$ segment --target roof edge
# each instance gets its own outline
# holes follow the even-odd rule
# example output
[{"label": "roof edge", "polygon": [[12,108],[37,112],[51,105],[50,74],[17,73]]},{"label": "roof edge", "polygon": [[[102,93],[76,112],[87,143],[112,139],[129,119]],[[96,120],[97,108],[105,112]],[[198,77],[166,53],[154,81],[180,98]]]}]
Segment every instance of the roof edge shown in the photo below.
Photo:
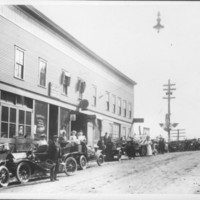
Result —
[{"label": "roof edge", "polygon": [[31,5],[14,5],[14,7],[16,7],[22,11],[27,13],[32,17],[36,19],[41,23],[48,27],[57,33],[66,40],[68,41],[76,47],[94,59],[110,69],[111,70],[116,74],[120,76],[134,85],[136,85],[138,84],[129,77],[120,71],[105,60],[96,54],[84,45],[58,25],[41,12],[35,8]]}]

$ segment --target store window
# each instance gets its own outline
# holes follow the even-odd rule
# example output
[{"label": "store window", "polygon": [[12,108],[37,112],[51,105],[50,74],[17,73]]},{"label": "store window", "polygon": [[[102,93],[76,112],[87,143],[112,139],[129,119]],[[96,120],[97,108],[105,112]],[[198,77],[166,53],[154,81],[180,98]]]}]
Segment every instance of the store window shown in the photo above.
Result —
[{"label": "store window", "polygon": [[123,126],[122,131],[121,137],[125,137],[126,139],[126,127],[124,127]]},{"label": "store window", "polygon": [[109,123],[109,131],[108,135],[112,136],[113,134],[113,123]]},{"label": "store window", "polygon": [[1,91],[1,125],[1,133],[0,137],[9,138],[13,138],[16,136],[30,136],[31,134],[31,130],[32,112],[32,108],[33,104],[32,99],[4,91]]},{"label": "store window", "polygon": [[93,85],[92,88],[92,106],[96,106],[97,102],[97,90],[96,86]]},{"label": "store window", "polygon": [[19,115],[18,120],[19,118],[18,127],[18,136],[31,136],[31,112],[22,110],[19,110],[19,114],[17,115]]},{"label": "store window", "polygon": [[15,74],[14,76],[19,79],[22,79],[23,81],[24,77],[24,50],[23,50],[20,48],[15,46]]},{"label": "store window", "polygon": [[40,58],[39,59],[39,85],[45,87],[46,87],[46,78],[47,66],[47,62],[44,60]]},{"label": "store window", "polygon": [[69,110],[64,108],[60,108],[60,137],[61,135],[64,139],[66,136],[66,139],[69,139],[70,135],[69,130],[70,126],[69,128],[70,120],[70,112]]},{"label": "store window", "polygon": [[46,134],[47,136],[47,103],[39,101],[36,100],[35,103],[35,125],[34,129],[35,139],[38,139],[42,133]]},{"label": "store window", "polygon": [[[6,138],[13,138],[16,136],[31,136],[31,118],[32,116],[30,111],[26,111],[15,108],[4,106],[2,106],[1,119],[1,137]],[[18,122],[17,119],[17,115],[18,117]]]},{"label": "store window", "polygon": [[112,137],[113,139],[121,137],[120,136],[120,124],[116,123],[114,123],[114,129]]}]

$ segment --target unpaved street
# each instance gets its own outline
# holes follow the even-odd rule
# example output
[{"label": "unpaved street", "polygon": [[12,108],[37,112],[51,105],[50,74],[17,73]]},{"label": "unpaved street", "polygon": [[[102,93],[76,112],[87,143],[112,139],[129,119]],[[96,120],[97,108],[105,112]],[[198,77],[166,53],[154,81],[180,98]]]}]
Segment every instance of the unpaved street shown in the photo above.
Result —
[{"label": "unpaved street", "polygon": [[6,188],[0,188],[1,193],[42,193],[54,194],[57,193],[61,194],[72,193],[97,193],[102,194],[107,193],[114,194],[118,193],[135,194],[150,194],[148,193],[157,194],[192,194],[200,192],[200,151],[195,151],[191,152],[184,152],[170,153],[149,157],[137,157],[133,160],[129,160],[124,156],[120,162],[109,162],[100,167],[95,163],[90,163],[88,168],[83,171],[79,171],[73,176],[67,176],[63,173],[58,175],[59,181],[57,182],[50,182],[48,178],[27,183],[23,185],[17,184],[13,184]]}]

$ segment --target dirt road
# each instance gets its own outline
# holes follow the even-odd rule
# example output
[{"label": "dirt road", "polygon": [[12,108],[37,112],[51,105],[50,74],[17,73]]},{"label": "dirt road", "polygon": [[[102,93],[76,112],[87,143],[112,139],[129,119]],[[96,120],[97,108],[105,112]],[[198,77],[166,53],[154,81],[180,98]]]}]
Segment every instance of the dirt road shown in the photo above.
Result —
[{"label": "dirt road", "polygon": [[11,185],[6,188],[0,188],[0,193],[33,193],[37,194],[41,193],[54,194],[64,194],[68,193],[75,194],[95,194],[161,194],[196,194],[200,193],[200,151],[195,151],[191,152],[184,152],[170,153],[149,157],[137,157],[133,160],[129,160],[124,156],[120,162],[109,162],[100,167],[95,163],[90,163],[88,168],[83,171],[78,171],[76,175],[72,176],[67,176],[63,173],[58,175],[59,181],[57,182],[50,182],[49,179],[44,179],[30,182],[24,185],[18,184]]}]

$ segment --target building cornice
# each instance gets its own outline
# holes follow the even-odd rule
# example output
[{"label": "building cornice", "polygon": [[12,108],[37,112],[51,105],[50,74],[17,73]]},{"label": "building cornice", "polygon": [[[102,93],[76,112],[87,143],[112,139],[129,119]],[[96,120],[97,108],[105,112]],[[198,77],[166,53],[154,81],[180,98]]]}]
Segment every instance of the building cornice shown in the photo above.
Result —
[{"label": "building cornice", "polygon": [[111,70],[112,72],[129,82],[134,85],[138,84],[137,83],[127,76],[121,72],[109,63],[93,52],[71,35],[68,33],[54,22],[43,14],[38,10],[32,6],[30,5],[14,5],[14,7],[16,7],[36,20],[40,23],[60,36],[65,40],[70,43],[82,52],[86,54],[88,56],[100,63]]}]

